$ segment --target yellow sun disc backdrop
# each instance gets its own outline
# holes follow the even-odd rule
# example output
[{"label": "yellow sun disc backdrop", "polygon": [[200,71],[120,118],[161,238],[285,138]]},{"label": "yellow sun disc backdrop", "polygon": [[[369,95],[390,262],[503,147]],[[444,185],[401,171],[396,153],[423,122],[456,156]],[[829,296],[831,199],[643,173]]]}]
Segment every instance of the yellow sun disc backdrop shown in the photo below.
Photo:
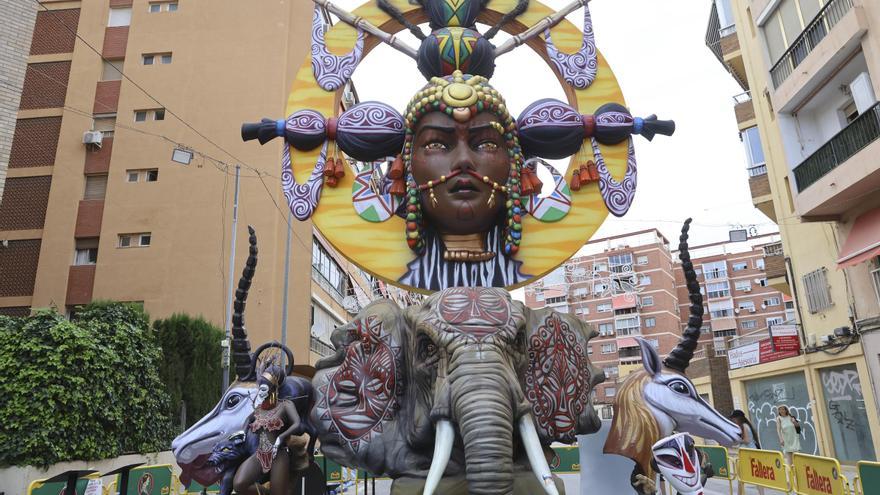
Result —
[{"label": "yellow sun disc backdrop", "polygon": [[[406,273],[406,265],[416,257],[406,244],[404,220],[396,216],[382,223],[373,223],[362,220],[353,208],[351,195],[354,172],[350,169],[334,189],[325,185],[312,220],[323,236],[345,257],[368,272],[389,283],[405,289],[425,293],[425,289],[402,284],[397,280]],[[523,217],[523,238],[516,259],[523,263],[521,271],[535,278],[506,288],[511,289],[525,285],[548,273],[566,261],[593,235],[608,214],[598,188],[598,182],[591,183],[572,193],[572,209],[562,220],[551,223],[543,223],[528,215]],[[309,55],[298,71],[287,104],[287,115],[303,109],[313,109],[326,117],[338,115],[337,93],[324,91],[315,81]],[[591,86],[584,90],[577,90],[560,81],[571,105],[583,114],[591,114],[601,105],[610,102],[625,103],[617,81],[604,58],[598,54],[598,75]],[[325,38],[329,51],[343,56],[353,48],[357,35],[356,29],[340,21],[326,32]],[[582,31],[568,20],[563,20],[552,29],[553,42],[562,53],[575,53],[582,45]],[[532,0],[526,12],[504,27],[509,34],[517,34],[555,12],[547,6]],[[290,148],[292,165],[297,182],[305,182],[312,171],[320,153],[320,147],[307,153]],[[602,152],[609,170],[615,179],[622,180],[626,167],[627,142],[612,146],[602,146]],[[371,1],[354,10],[354,14],[389,32],[400,30],[401,26],[393,21]],[[517,0],[492,0],[478,18],[479,22],[491,25],[514,8]],[[410,19],[422,22],[426,20],[419,8],[403,0],[391,0]],[[570,179],[570,170],[593,156],[587,140],[579,153],[572,157],[564,177]],[[546,60],[543,38],[539,36],[526,43]],[[367,34],[363,57],[380,41]],[[415,94],[420,88],[399,88],[408,94]],[[511,109],[513,116],[523,109]],[[413,60],[412,71],[418,70]]]}]

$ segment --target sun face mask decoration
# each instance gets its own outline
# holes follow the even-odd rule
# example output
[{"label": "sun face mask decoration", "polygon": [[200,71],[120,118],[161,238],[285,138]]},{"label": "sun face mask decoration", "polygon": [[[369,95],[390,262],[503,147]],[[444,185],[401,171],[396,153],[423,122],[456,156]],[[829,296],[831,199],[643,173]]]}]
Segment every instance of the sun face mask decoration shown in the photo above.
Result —
[{"label": "sun face mask decoration", "polygon": [[[283,137],[282,184],[288,204],[297,220],[311,220],[338,251],[371,274],[405,289],[426,292],[464,286],[516,288],[555,269],[587,241],[608,213],[624,216],[634,200],[638,176],[632,135],[653,139],[656,134],[672,135],[674,122],[632,116],[625,106],[613,74],[596,49],[590,13],[585,1],[577,0],[556,13],[536,1],[499,0],[489,9],[486,2],[430,0],[414,5],[401,1],[384,0],[347,12],[324,0],[317,0],[312,33],[312,56],[299,70],[288,104],[289,118],[242,125],[243,140],[257,139],[262,145],[276,137]],[[413,96],[403,113],[381,102],[361,102],[339,113],[335,92],[342,89],[373,43],[364,42],[372,36],[412,58],[429,83]],[[565,84],[569,102],[540,98],[514,117],[498,90],[490,84],[497,58],[525,42],[540,53]],[[378,26],[407,28],[422,42],[416,50]],[[563,16],[584,6],[583,33],[565,20]],[[326,8],[343,22],[327,30],[319,8]],[[567,171],[557,171],[543,160],[572,158]],[[516,36],[496,48],[490,41],[500,29]],[[545,187],[538,175],[541,167],[549,171],[553,182]],[[426,36],[416,24],[428,20],[432,32]],[[477,30],[476,22],[493,26],[483,35]]]}]

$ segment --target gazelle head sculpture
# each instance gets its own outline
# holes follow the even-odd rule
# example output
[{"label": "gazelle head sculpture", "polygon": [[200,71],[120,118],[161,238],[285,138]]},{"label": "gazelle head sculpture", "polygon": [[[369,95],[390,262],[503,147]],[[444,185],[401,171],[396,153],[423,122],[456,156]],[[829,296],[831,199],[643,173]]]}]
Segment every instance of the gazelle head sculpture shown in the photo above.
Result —
[{"label": "gazelle head sculpture", "polygon": [[702,323],[703,309],[700,289],[688,250],[687,242],[690,219],[682,227],[679,249],[690,301],[690,318],[679,343],[663,361],[652,345],[639,338],[643,369],[631,373],[623,382],[613,404],[614,416],[604,452],[625,456],[636,462],[631,481],[639,493],[652,493],[653,489],[646,489],[646,483],[651,482],[655,474],[651,464],[653,443],[676,432],[687,432],[693,435],[714,440],[727,447],[739,441],[739,428],[702,399],[690,379],[684,374],[696,348]]}]

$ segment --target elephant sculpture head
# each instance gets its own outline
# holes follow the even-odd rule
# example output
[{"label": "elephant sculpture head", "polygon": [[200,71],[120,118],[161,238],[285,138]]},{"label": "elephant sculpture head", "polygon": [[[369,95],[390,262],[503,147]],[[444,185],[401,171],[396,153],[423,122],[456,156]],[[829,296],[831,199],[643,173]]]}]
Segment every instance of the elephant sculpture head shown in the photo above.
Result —
[{"label": "elephant sculpture head", "polygon": [[505,290],[491,288],[451,288],[432,295],[423,304],[403,310],[385,299],[367,306],[351,323],[336,330],[332,338],[337,354],[319,362],[313,383],[317,400],[310,416],[321,440],[323,452],[338,462],[394,477],[425,477],[424,493],[432,493],[443,476],[464,474],[470,494],[511,493],[515,466],[532,470],[547,493],[555,493],[544,451],[554,441],[572,443],[578,434],[594,433],[601,425],[591,402],[591,390],[605,375],[588,361],[587,344],[596,334],[587,324],[571,316],[548,310],[531,310],[512,300]]}]

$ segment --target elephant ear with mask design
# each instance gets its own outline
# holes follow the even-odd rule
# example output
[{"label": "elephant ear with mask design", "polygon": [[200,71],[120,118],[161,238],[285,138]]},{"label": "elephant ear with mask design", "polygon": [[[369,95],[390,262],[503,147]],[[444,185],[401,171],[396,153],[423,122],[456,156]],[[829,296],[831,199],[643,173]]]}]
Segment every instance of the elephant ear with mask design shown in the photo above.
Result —
[{"label": "elephant ear with mask design", "polygon": [[653,346],[644,340],[638,338],[643,368],[628,375],[619,388],[614,401],[614,417],[604,448],[604,453],[617,454],[632,459],[636,464],[631,476],[631,484],[638,494],[654,494],[656,473],[651,464],[653,443],[678,431],[713,440],[724,446],[730,446],[739,441],[739,428],[700,397],[693,383],[685,374],[698,344],[703,314],[703,301],[696,273],[690,258],[687,241],[691,218],[683,224],[680,238],[679,255],[688,290],[690,303],[688,323],[677,346],[662,360]]},{"label": "elephant ear with mask design", "polygon": [[376,301],[363,309],[351,323],[335,330],[332,339],[336,354],[317,363],[316,401],[311,418],[318,431],[324,453],[336,462],[387,475],[427,493],[445,491],[440,480],[457,479],[471,493],[512,493],[515,477],[525,473],[525,481],[548,493],[556,493],[546,456],[553,441],[572,443],[578,434],[594,433],[600,424],[590,399],[591,389],[605,378],[588,360],[587,345],[596,334],[584,321],[549,310],[531,311],[503,290],[490,288],[453,288],[429,297],[424,304],[403,310],[389,300]]}]

